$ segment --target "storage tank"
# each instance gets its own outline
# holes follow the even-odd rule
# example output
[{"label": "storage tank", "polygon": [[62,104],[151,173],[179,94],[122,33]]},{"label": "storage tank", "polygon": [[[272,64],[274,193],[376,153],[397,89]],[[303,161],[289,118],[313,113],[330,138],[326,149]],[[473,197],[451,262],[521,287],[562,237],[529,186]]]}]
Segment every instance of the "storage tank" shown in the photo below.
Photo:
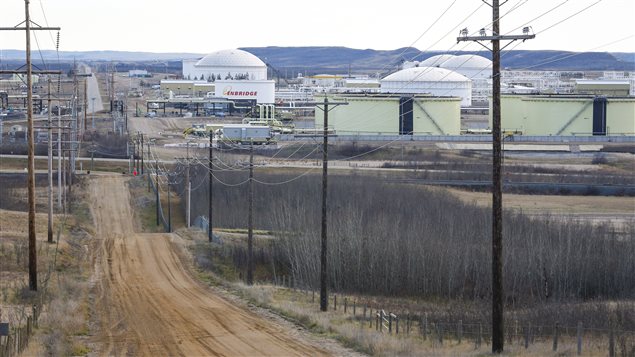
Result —
[{"label": "storage tank", "polygon": [[429,94],[436,97],[462,97],[461,106],[471,106],[472,86],[471,80],[460,74],[446,69],[433,67],[420,67],[422,66],[400,70],[390,75],[381,80],[381,93],[388,93]]}]

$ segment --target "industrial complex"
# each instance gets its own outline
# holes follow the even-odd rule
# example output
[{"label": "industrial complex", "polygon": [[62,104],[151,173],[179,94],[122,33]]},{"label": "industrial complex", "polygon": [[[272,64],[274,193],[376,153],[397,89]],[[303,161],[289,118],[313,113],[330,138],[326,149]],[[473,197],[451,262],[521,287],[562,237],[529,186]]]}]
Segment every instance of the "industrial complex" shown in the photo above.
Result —
[{"label": "industrial complex", "polygon": [[[476,55],[438,54],[421,61],[404,61],[398,69],[384,75],[373,73],[351,75],[333,74],[299,75],[294,80],[283,83],[267,76],[277,72],[256,56],[243,50],[231,49],[214,52],[197,59],[184,59],[180,78],[161,80],[161,97],[148,100],[147,110],[161,112],[192,112],[195,116],[250,112],[258,104],[276,104],[280,113],[306,107],[306,103],[328,99],[347,102],[348,105],[334,108],[331,113],[330,130],[340,135],[459,135],[467,133],[488,133],[492,123],[487,120],[492,84],[491,73],[492,63],[489,59]],[[548,136],[635,135],[634,115],[635,111],[635,72],[565,72],[504,69],[501,74],[503,99],[502,110],[502,121],[504,129],[517,135]],[[475,111],[485,114],[483,122],[475,128],[461,120]],[[314,128],[321,128],[321,113],[315,112]]]},{"label": "industrial complex", "polygon": [[[315,110],[315,103],[326,99],[348,103],[331,110],[329,130],[333,135],[374,137],[378,140],[388,135],[435,136],[482,135],[491,133],[490,103],[492,92],[492,61],[476,54],[437,54],[419,61],[402,61],[399,66],[383,72],[346,74],[335,73],[303,74],[282,77],[279,71],[253,54],[239,49],[228,49],[210,53],[200,58],[181,59],[182,69],[180,73],[153,77],[147,70],[135,69],[128,71],[127,77],[145,82],[152,90],[131,87],[126,96],[143,97],[144,103],[135,102],[136,114],[150,117],[179,116],[208,118],[219,117],[237,117],[234,122],[254,121],[254,125],[262,125],[264,120],[276,124],[275,132],[287,134],[285,138],[304,136],[311,132],[317,135],[322,126],[322,113]],[[505,68],[501,71],[502,115],[503,130],[516,136],[635,136],[635,72],[603,71],[590,72],[570,71],[544,71]],[[20,89],[24,79],[15,74],[0,79],[0,103],[5,116],[12,109],[24,107],[25,97]],[[35,94],[36,112],[43,112],[42,99]],[[264,104],[276,109],[263,114],[258,111]],[[116,93],[118,105],[126,105],[120,94]],[[96,103],[101,108],[101,98],[95,97]],[[301,118],[305,121],[297,125],[293,122]],[[34,76],[34,83],[38,84],[38,76]],[[87,81],[96,81],[90,76]]]}]

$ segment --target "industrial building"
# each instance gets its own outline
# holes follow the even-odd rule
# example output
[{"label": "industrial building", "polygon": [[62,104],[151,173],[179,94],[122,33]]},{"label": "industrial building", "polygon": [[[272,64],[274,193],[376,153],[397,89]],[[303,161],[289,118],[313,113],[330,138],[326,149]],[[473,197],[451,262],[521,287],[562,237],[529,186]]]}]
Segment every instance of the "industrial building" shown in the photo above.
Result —
[{"label": "industrial building", "polygon": [[[502,95],[501,100],[501,124],[504,131],[521,133],[525,135],[533,135],[546,136],[550,135],[563,136],[618,135],[635,135],[635,97],[616,97],[565,95]],[[490,114],[489,122],[491,127],[492,119]]]},{"label": "industrial building", "polygon": [[[344,101],[349,104],[333,108],[329,113],[329,126],[333,128],[337,134],[360,135],[460,135],[460,108],[462,99],[458,97],[439,97],[426,95],[411,94],[407,95],[382,93],[384,94],[346,94],[329,97],[334,101]],[[316,128],[322,127],[323,123],[322,112],[316,110],[315,119]]]},{"label": "industrial building", "polygon": [[446,69],[434,67],[413,67],[398,71],[386,77],[381,80],[381,93],[410,94],[427,94],[437,97],[461,97],[461,105],[467,107],[471,105],[472,91],[472,81],[468,78],[456,72]]}]

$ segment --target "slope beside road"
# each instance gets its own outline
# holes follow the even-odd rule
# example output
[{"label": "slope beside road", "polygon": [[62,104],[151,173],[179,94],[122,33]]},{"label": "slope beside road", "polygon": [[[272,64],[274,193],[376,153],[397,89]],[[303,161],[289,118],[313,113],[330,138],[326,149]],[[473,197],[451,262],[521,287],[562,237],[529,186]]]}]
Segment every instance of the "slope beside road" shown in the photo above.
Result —
[{"label": "slope beside road", "polygon": [[305,340],[295,329],[278,325],[242,308],[233,305],[196,281],[190,276],[180,260],[170,234],[141,234],[135,232],[129,194],[123,176],[113,176],[92,177],[90,187],[91,209],[96,228],[96,233],[101,242],[101,251],[95,263],[96,275],[94,289],[94,317],[97,322],[93,341],[101,355],[170,356],[271,356],[326,355],[330,353]]}]

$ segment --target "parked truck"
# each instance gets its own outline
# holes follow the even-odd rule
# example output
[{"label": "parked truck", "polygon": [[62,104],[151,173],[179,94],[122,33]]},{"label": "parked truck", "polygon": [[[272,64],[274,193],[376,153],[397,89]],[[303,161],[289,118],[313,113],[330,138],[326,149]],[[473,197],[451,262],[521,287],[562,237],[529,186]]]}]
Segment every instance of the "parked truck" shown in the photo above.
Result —
[{"label": "parked truck", "polygon": [[246,124],[225,124],[221,130],[221,139],[229,143],[249,144],[253,142],[255,144],[268,144],[276,141],[275,140],[273,134],[269,126],[261,126]]}]

